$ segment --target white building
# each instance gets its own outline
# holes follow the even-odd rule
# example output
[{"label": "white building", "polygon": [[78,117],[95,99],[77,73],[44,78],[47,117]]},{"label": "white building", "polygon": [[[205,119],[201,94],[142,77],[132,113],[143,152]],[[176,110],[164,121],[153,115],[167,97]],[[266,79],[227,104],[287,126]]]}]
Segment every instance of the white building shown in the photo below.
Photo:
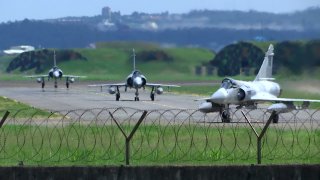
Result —
[{"label": "white building", "polygon": [[21,54],[21,53],[35,50],[36,49],[32,46],[26,45],[23,45],[19,46],[14,46],[9,49],[2,51],[6,54],[10,55]]}]

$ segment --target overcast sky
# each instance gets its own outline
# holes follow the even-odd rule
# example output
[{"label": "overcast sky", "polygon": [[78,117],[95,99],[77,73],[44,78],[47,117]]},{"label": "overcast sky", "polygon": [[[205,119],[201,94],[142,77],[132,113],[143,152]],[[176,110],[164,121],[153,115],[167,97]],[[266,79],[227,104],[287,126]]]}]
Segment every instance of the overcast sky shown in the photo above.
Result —
[{"label": "overcast sky", "polygon": [[245,10],[243,11],[253,10],[279,13],[296,11],[305,9],[312,6],[316,6],[320,7],[320,0],[0,0],[0,22],[22,20],[26,18],[31,19],[40,19],[55,18],[69,16],[91,16],[100,14],[102,7],[109,6],[114,11],[119,11],[123,14],[130,14],[134,11],[152,13],[156,13],[168,11],[170,13],[185,13],[195,9],[224,10]]}]

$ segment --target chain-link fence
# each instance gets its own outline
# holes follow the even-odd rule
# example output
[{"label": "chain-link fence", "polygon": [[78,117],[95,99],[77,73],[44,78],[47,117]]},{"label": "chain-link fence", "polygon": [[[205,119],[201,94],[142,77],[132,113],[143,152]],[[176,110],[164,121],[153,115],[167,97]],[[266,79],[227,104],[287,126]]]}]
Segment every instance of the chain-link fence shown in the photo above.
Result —
[{"label": "chain-link fence", "polygon": [[[289,113],[280,114],[278,123],[267,126],[267,122],[271,114],[264,109],[246,110],[231,109],[232,123],[222,123],[219,113],[204,114],[196,110],[181,110],[177,109],[159,110],[141,110],[129,108],[106,108],[104,109],[96,109],[50,112],[33,109],[28,109],[0,111],[0,163],[4,165],[26,164],[53,165],[75,165],[90,164],[94,165],[117,164],[137,164],[141,165],[156,164],[241,164],[256,163],[259,152],[263,163],[320,163],[320,110],[296,110]],[[261,145],[259,150],[259,137]],[[258,136],[265,132],[264,136]]]}]

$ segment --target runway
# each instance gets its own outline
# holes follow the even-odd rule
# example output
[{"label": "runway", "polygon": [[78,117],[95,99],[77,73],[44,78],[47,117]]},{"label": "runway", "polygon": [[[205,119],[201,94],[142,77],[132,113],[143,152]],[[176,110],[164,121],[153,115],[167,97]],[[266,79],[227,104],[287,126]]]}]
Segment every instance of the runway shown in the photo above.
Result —
[{"label": "runway", "polygon": [[194,100],[200,98],[200,96],[175,94],[171,92],[165,92],[161,95],[156,95],[154,102],[150,100],[150,89],[140,89],[139,92],[140,101],[134,101],[134,89],[129,89],[124,93],[124,88],[120,89],[121,96],[119,101],[115,101],[115,95],[112,95],[107,92],[107,88],[104,88],[102,92],[99,87],[88,87],[85,83],[77,84],[72,84],[70,88],[68,89],[61,85],[56,90],[48,84],[42,91],[39,84],[33,84],[30,82],[26,82],[21,84],[13,83],[6,83],[5,86],[0,88],[0,95],[12,99],[25,103],[37,108],[54,111],[99,108],[108,108],[125,107],[150,110],[161,109],[197,109],[199,102],[195,102]]},{"label": "runway", "polygon": [[[33,107],[50,111],[59,111],[82,110],[112,108],[131,108],[141,110],[155,110],[160,111],[171,110],[191,110],[188,112],[193,112],[192,110],[196,110],[201,102],[193,101],[204,97],[200,96],[179,94],[165,91],[163,95],[156,95],[155,101],[150,101],[150,89],[139,90],[140,101],[134,101],[135,91],[132,89],[128,89],[128,91],[124,93],[124,88],[120,89],[121,96],[119,101],[115,101],[115,96],[108,93],[105,87],[101,93],[100,87],[88,87],[86,82],[82,82],[77,84],[73,84],[68,90],[62,84],[56,89],[48,83],[44,90],[37,84],[29,82],[4,82],[6,83],[1,83],[0,96],[2,96],[25,103]],[[298,118],[302,123],[313,119],[320,122],[320,111],[314,110],[302,110],[297,113],[297,111],[281,114],[279,122],[287,123],[296,121]],[[266,122],[270,115],[270,113],[265,113],[266,105],[261,104],[260,109],[251,111],[244,109],[244,113],[250,111],[250,116],[254,122]],[[198,112],[192,115],[198,121],[221,122],[221,120],[218,113],[210,113],[205,116],[202,112]],[[246,122],[240,111],[241,110],[231,109],[232,119],[233,123]],[[172,113],[167,116],[172,118]],[[182,119],[187,119],[183,115]]]}]

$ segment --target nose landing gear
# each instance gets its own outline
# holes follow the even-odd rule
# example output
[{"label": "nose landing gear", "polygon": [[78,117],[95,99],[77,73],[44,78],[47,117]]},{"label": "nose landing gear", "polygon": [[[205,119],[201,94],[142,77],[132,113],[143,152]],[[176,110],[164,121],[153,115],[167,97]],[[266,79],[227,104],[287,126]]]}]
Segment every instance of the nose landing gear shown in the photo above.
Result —
[{"label": "nose landing gear", "polygon": [[138,89],[136,89],[134,101],[139,101],[139,94]]}]

